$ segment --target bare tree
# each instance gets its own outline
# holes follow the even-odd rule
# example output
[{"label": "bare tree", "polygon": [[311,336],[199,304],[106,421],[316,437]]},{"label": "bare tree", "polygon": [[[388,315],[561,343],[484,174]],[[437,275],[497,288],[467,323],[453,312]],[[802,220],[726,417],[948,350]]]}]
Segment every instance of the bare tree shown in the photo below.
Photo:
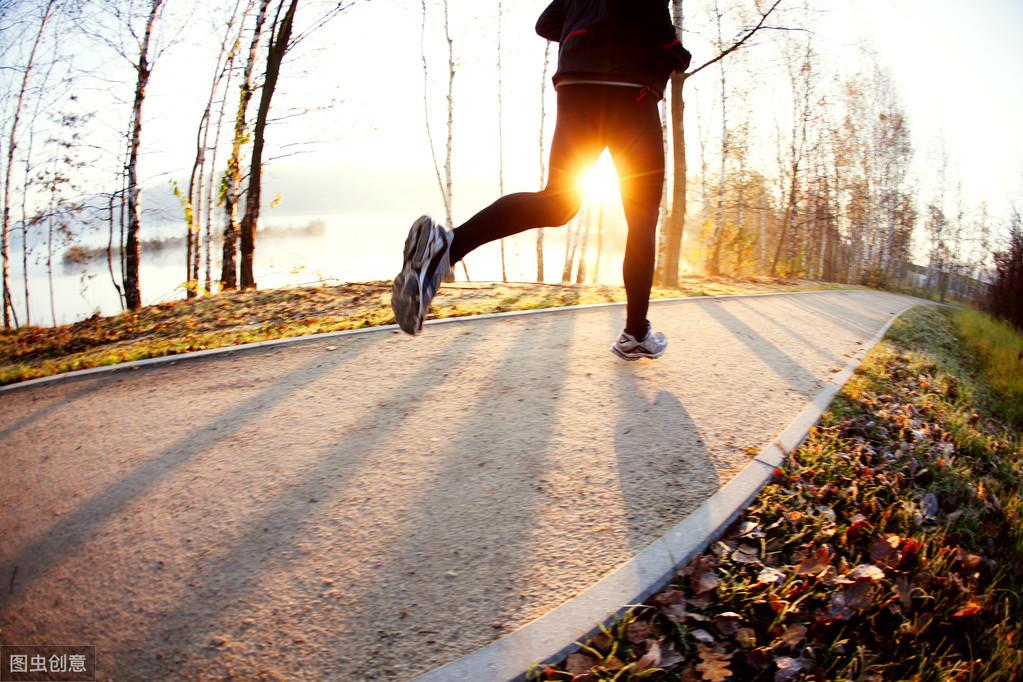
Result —
[{"label": "bare tree", "polygon": [[797,207],[799,183],[799,175],[803,162],[807,144],[815,82],[815,68],[814,53],[811,42],[808,38],[803,46],[791,46],[784,53],[790,83],[792,91],[791,130],[789,138],[789,148],[787,172],[788,187],[782,223],[770,269],[771,276],[776,276],[782,252],[790,237],[790,233]]},{"label": "bare tree", "polygon": [[[454,83],[456,72],[456,66],[454,56],[453,39],[450,31],[449,8],[448,0],[442,0],[445,39],[447,44],[448,67],[447,108],[447,138],[445,148],[444,172],[442,177],[433,138],[429,112],[429,70],[426,47],[427,0],[421,0],[422,15],[421,32],[421,53],[424,77],[424,100],[425,122],[428,141],[438,183],[444,204],[446,224],[450,227],[454,227],[453,216],[453,187],[452,164],[454,120]],[[461,262],[466,280],[470,278],[464,257]],[[452,272],[446,281],[453,281],[454,277]]]},{"label": "bare tree", "polygon": [[253,94],[253,72],[258,56],[259,46],[270,0],[259,0],[259,6],[255,17],[252,36],[240,86],[240,93],[235,118],[234,132],[231,151],[227,166],[224,197],[225,217],[222,264],[220,281],[222,290],[236,289],[238,284],[236,261],[238,229],[237,206],[240,200],[241,176],[241,148],[246,138],[247,126],[246,119],[248,106]]},{"label": "bare tree", "polygon": [[[545,46],[543,66],[541,77],[540,98],[541,103],[539,133],[539,185],[542,190],[546,184],[547,178],[545,139],[546,105],[547,77],[550,65],[551,44],[549,40]],[[537,264],[537,282],[541,284],[544,280],[544,228],[539,228],[537,232],[536,250]]]},{"label": "bare tree", "polygon": [[253,146],[251,154],[245,203],[245,213],[240,225],[241,267],[240,286],[244,289],[256,289],[254,270],[255,240],[261,207],[262,170],[266,131],[272,98],[276,90],[284,58],[294,46],[325,25],[334,17],[352,5],[351,1],[333,4],[313,21],[305,30],[293,37],[298,0],[279,0],[271,28],[267,52],[265,73],[255,123],[253,127]]},{"label": "bare tree", "polygon": [[[498,151],[499,167],[498,171],[499,183],[499,196],[504,196],[504,154],[503,131],[503,102],[502,91],[503,87],[502,54],[502,33],[503,5],[502,0],[498,0],[497,7],[497,40],[496,51],[497,89],[497,116],[498,138]],[[500,239],[500,250],[502,281],[507,283],[508,279],[507,274],[505,240]]]},{"label": "bare tree", "polygon": [[2,299],[4,328],[10,328],[12,321],[17,324],[12,298],[9,266],[12,170],[14,165],[14,158],[18,143],[19,125],[29,81],[35,62],[38,48],[51,18],[57,5],[57,0],[48,0],[43,8],[28,57],[25,64],[8,135],[7,154],[3,190],[3,201],[2,224],[0,228],[0,259],[2,259]]},{"label": "bare tree", "polygon": [[256,287],[253,269],[256,227],[260,212],[262,160],[265,138],[265,132],[271,101],[276,88],[282,62],[288,48],[291,37],[298,0],[289,0],[282,19],[280,13],[286,2],[281,0],[271,29],[266,62],[266,72],[254,127],[253,149],[251,154],[249,178],[245,204],[245,213],[240,226],[241,248],[241,269],[240,284],[242,289],[252,289]]},{"label": "bare tree", "polygon": [[[235,25],[241,5],[241,0],[236,0],[227,22],[221,42],[206,104],[201,115],[196,134],[196,153],[189,180],[185,211],[186,227],[186,298],[192,298],[197,295],[199,279],[201,218],[204,177],[209,139],[210,118],[214,100],[223,80],[229,73],[234,61],[239,41],[235,36]],[[248,0],[246,11],[242,14],[240,24],[244,24],[245,18],[252,8],[254,0]]]},{"label": "bare tree", "polygon": [[[764,10],[759,10],[757,23],[743,30],[737,38],[717,55],[686,73],[673,73],[670,90],[672,121],[673,177],[671,208],[666,223],[666,256],[659,273],[659,279],[663,285],[673,287],[678,285],[678,272],[686,215],[686,174],[687,170],[684,128],[683,124],[685,105],[683,90],[687,80],[741,48],[762,29],[767,28],[767,20],[783,1],[775,0]],[[672,20],[680,32],[683,28],[683,0],[672,0]]]}]

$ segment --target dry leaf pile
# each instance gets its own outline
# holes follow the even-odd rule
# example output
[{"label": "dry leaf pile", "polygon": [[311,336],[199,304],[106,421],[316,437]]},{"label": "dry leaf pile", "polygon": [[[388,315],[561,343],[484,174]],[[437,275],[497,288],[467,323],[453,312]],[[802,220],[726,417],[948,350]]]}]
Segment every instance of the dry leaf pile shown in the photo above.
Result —
[{"label": "dry leaf pile", "polygon": [[983,409],[984,388],[955,342],[947,317],[931,308],[912,311],[875,351],[796,454],[722,538],[678,572],[672,584],[586,644],[568,666],[540,666],[534,672],[540,678],[586,682],[602,680],[923,680],[1023,680],[1023,452],[1019,431],[1011,431]]}]

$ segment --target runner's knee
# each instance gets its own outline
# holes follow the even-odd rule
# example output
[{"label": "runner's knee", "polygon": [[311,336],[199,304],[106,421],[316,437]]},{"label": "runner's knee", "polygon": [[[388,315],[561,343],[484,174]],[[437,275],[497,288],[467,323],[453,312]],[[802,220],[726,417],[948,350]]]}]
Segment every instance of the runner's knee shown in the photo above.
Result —
[{"label": "runner's knee", "polygon": [[541,193],[545,199],[548,220],[544,221],[551,227],[563,226],[568,223],[579,211],[581,204],[581,199],[576,191],[554,191],[546,189]]}]

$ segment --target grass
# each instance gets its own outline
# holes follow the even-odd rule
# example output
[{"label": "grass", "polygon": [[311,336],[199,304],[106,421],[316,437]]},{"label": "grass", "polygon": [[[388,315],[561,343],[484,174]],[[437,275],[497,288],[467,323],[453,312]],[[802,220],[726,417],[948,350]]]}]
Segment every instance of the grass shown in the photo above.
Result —
[{"label": "grass", "polygon": [[809,437],[720,540],[676,574],[673,583],[560,662],[535,666],[533,678],[581,682],[643,680],[881,680],[1009,682],[1023,680],[1023,437],[1004,420],[1005,396],[986,377],[997,370],[1003,348],[1016,349],[1022,338],[1016,333],[998,336],[981,355],[968,340],[990,323],[966,313],[918,306],[899,319],[858,370]]},{"label": "grass", "polygon": [[[368,282],[330,286],[222,293],[216,296],[155,305],[109,317],[95,316],[77,323],[53,328],[30,327],[0,331],[0,385],[77,370],[148,358],[261,341],[392,324],[389,282]],[[442,318],[552,307],[625,301],[625,292],[621,286],[462,283],[443,286],[433,306],[433,317]],[[762,293],[847,288],[839,285],[761,278],[741,280],[685,277],[678,288],[652,290],[652,298],[748,293]]]},{"label": "grass", "polygon": [[974,309],[965,309],[953,317],[957,335],[975,356],[984,376],[994,393],[1000,409],[1006,419],[1017,427],[1023,428],[1023,336],[1008,324]]}]

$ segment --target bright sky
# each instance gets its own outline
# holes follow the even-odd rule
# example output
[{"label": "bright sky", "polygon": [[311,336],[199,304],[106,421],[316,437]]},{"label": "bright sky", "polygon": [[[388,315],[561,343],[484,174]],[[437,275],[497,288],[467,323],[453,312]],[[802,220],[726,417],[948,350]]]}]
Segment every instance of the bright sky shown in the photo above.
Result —
[{"label": "bright sky", "polygon": [[[1015,33],[1023,23],[1023,4],[1017,0],[815,0],[810,6],[822,16],[817,48],[841,64],[856,57],[855,46],[866,39],[893,73],[913,130],[921,186],[928,186],[941,134],[950,158],[953,181],[958,173],[971,204],[986,197],[997,220],[1006,215],[1010,201],[1023,192],[1023,133],[1017,119],[1023,105],[1019,76],[1023,62],[1023,44]],[[401,211],[443,213],[425,137],[419,0],[363,0],[305,43],[285,69],[273,114],[339,101],[334,108],[291,119],[270,130],[271,155],[302,150],[306,153],[270,164],[270,179],[296,167],[347,186],[343,196],[392,202]],[[450,0],[452,32],[458,66],[455,88],[455,219],[463,220],[497,194],[496,61],[496,3],[473,0]],[[156,67],[146,104],[142,174],[161,193],[172,178],[185,182],[194,152],[194,131],[213,67],[212,30],[203,31],[213,11],[204,5],[193,13],[191,29]],[[536,17],[547,3],[543,0],[504,0],[504,123],[506,190],[532,189],[539,184],[538,131],[543,41],[532,32]],[[432,2],[427,49],[431,68],[430,113],[439,152],[445,138],[446,48],[440,24],[440,10]],[[690,81],[691,97],[709,107],[714,98],[716,73],[709,71]],[[119,129],[123,110],[105,106],[111,96],[105,91],[91,97],[111,130]],[[702,0],[687,0],[687,30],[706,30]],[[772,126],[758,132],[768,150],[774,150]],[[553,123],[553,91],[547,88],[548,134]],[[280,211],[301,211],[285,194]],[[757,47],[750,58],[770,57],[770,47]],[[93,47],[93,57],[104,62],[108,58]],[[701,39],[694,35],[687,41],[698,47]],[[271,197],[276,190],[269,185],[263,194]],[[314,0],[304,6],[310,18]]]}]

